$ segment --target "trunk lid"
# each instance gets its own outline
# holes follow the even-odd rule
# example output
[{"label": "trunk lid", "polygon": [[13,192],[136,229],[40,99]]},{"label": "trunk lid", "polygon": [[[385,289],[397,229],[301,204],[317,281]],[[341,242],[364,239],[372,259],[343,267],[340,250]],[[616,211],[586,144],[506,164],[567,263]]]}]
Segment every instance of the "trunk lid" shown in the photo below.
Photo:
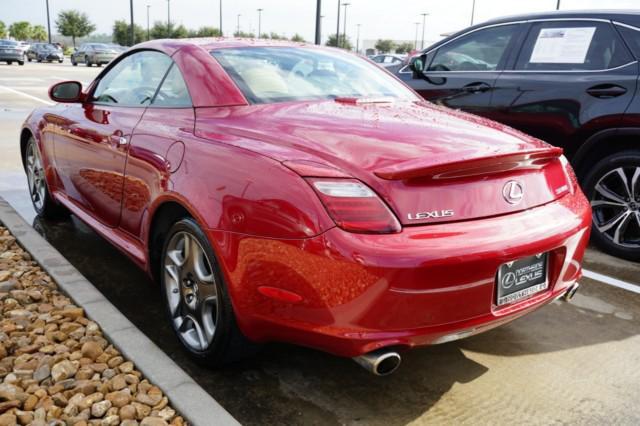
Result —
[{"label": "trunk lid", "polygon": [[200,108],[196,110],[196,133],[203,137],[219,140],[261,153],[282,162],[302,161],[336,168],[366,183],[384,199],[396,214],[403,225],[410,225],[472,219],[516,212],[550,202],[566,194],[570,189],[560,157],[562,150],[500,124],[482,118],[436,106],[426,102],[409,102],[367,103],[326,101],[328,102],[286,103],[223,108]]}]

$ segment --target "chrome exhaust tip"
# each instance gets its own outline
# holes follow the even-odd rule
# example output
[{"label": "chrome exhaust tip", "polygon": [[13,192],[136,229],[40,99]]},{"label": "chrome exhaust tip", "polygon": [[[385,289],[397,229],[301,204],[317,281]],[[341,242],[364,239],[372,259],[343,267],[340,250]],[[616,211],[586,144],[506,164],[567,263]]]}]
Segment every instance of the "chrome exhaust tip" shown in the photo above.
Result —
[{"label": "chrome exhaust tip", "polygon": [[565,293],[563,297],[564,301],[568,302],[569,301],[574,297],[576,293],[579,288],[579,284],[577,282],[570,286],[569,288]]},{"label": "chrome exhaust tip", "polygon": [[379,376],[384,376],[393,373],[399,366],[401,362],[401,357],[397,352],[382,350],[378,350],[353,358],[354,361],[373,374]]}]

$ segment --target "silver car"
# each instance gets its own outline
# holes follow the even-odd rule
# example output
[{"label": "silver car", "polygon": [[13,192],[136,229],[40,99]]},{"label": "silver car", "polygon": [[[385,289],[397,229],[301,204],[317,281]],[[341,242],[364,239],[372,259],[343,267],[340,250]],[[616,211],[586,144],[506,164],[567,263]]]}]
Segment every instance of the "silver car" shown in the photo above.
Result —
[{"label": "silver car", "polygon": [[78,63],[85,63],[85,65],[89,67],[94,64],[98,66],[108,63],[119,55],[120,52],[112,46],[110,46],[104,43],[84,43],[71,55],[70,60],[73,66],[77,66]]}]

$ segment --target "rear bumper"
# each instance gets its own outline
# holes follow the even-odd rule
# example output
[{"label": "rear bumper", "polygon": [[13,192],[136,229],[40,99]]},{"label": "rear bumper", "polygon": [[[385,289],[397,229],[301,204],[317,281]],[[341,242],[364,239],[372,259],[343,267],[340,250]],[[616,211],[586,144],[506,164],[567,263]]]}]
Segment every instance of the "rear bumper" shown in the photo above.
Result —
[{"label": "rear bumper", "polygon": [[[412,346],[439,343],[484,331],[512,320],[536,309],[564,294],[581,276],[580,264],[588,241],[591,221],[590,206],[580,191],[555,202],[519,213],[481,220],[405,228],[397,235],[367,235],[350,233],[334,228],[316,237],[304,240],[283,240],[265,239],[213,230],[208,233],[219,254],[240,328],[250,339],[258,341],[285,341],[307,346],[344,356],[355,356],[386,346]],[[498,267],[503,263],[542,252],[549,252],[549,289],[525,300],[501,307],[495,306],[495,278]],[[268,298],[258,292],[260,286],[276,287],[302,296],[300,303],[289,303]]]},{"label": "rear bumper", "polygon": [[0,61],[5,61],[9,60],[16,61],[20,61],[24,60],[24,57],[22,53],[18,52],[19,53],[0,53]]}]

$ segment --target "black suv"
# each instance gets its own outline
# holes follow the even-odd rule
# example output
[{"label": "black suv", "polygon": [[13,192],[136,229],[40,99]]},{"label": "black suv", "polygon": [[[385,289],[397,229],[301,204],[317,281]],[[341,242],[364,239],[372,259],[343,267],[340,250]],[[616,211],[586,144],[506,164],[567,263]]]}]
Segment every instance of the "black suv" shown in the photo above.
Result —
[{"label": "black suv", "polygon": [[593,223],[592,240],[606,252],[631,260],[640,260],[640,98],[638,84],[640,72],[640,12],[576,12],[572,11],[523,15],[498,19],[465,29],[425,49],[405,66],[396,70],[396,74],[425,98],[436,103],[463,110],[507,124],[562,148],[573,165],[593,208]]}]

